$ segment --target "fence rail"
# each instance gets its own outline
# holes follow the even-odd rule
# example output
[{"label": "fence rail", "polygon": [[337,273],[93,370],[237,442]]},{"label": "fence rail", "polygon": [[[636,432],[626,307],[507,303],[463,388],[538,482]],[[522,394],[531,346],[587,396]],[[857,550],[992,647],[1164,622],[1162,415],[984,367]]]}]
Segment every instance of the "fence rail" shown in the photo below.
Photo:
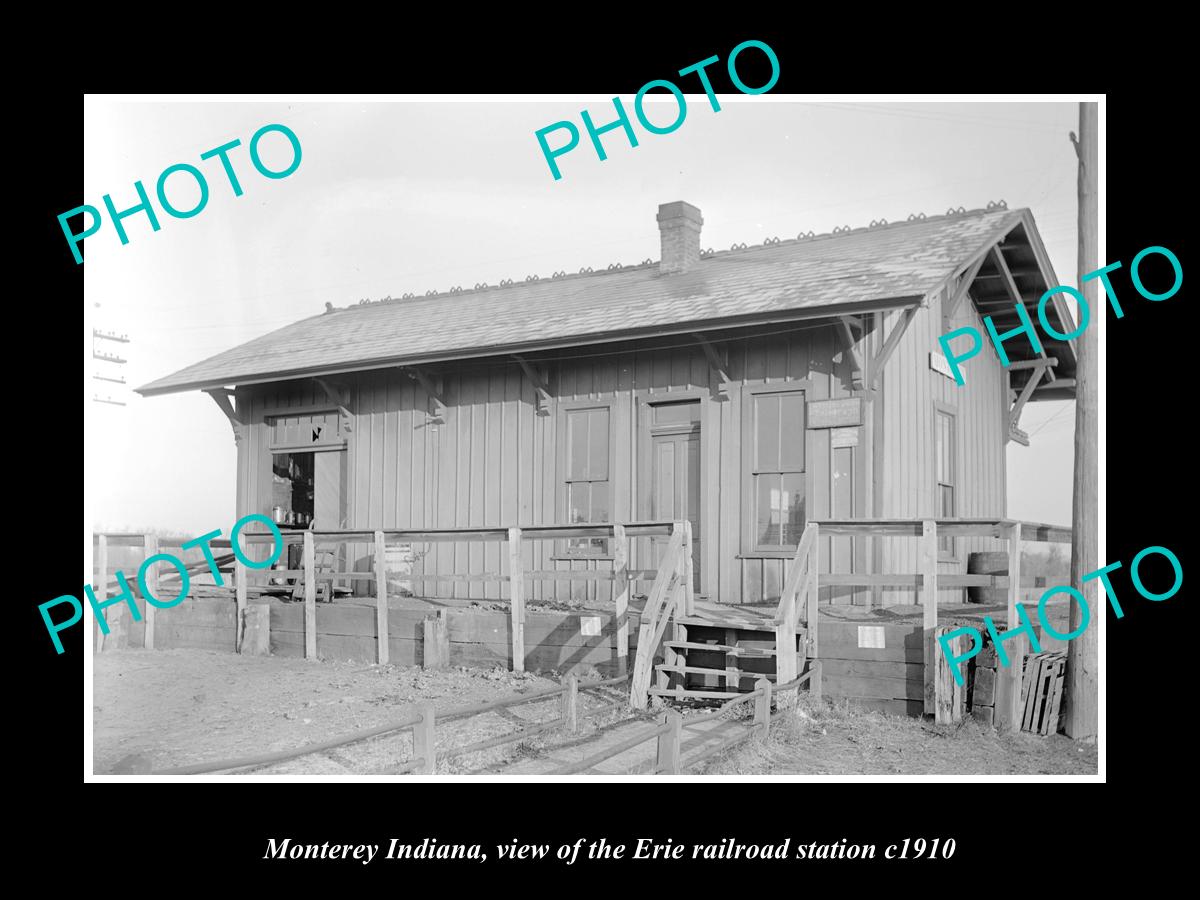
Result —
[{"label": "fence rail", "polygon": [[[404,719],[289,750],[152,771],[151,775],[184,775],[212,773],[274,764],[392,733],[413,732],[413,756],[386,770],[385,775],[419,771],[423,774],[435,774],[438,760],[480,751],[512,742],[559,727],[569,734],[577,730],[578,692],[619,684],[627,680],[628,675],[581,683],[574,674],[563,678],[559,686],[473,706],[454,709],[439,714],[430,703],[420,704],[417,713]],[[437,753],[436,746],[436,725],[556,697],[562,696],[559,717],[509,733]],[[584,714],[595,715],[612,708],[612,703]]]}]

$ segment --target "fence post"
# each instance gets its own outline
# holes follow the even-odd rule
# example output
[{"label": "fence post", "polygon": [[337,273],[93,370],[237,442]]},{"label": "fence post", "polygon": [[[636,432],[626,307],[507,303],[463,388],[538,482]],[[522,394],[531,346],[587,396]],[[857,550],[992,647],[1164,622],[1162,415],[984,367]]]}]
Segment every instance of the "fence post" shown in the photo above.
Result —
[{"label": "fence post", "polygon": [[[107,598],[108,584],[108,567],[107,536],[102,532],[98,538],[97,562],[98,570],[94,591],[102,604]],[[102,651],[105,637],[104,632],[97,623],[96,630],[95,651]],[[100,613],[107,623],[106,609],[102,609]]]},{"label": "fence post", "polygon": [[521,529],[517,527],[508,528],[508,538],[510,581],[510,592],[512,631],[512,672],[523,672],[525,660],[524,629],[525,619],[525,589],[524,570],[521,552]]},{"label": "fence post", "polygon": [[[237,623],[235,627],[235,651],[241,653],[243,649],[245,640],[244,631],[245,627],[244,622],[248,600],[248,588],[247,569],[235,555],[235,569],[234,573]],[[283,551],[283,558],[286,566],[287,560],[287,544],[285,543]]]},{"label": "fence post", "polygon": [[[1022,716],[1021,697],[1022,670],[1024,662],[1026,639],[1023,634],[1015,638],[1013,650],[1009,654],[1009,666],[997,666],[995,694],[995,726],[1000,733],[1019,730]],[[1020,560],[1021,522],[1010,525],[1008,541],[1008,575],[1007,626],[1010,630],[1019,626],[1020,622],[1017,611],[1020,594]]]},{"label": "fence post", "polygon": [[682,716],[678,711],[668,710],[657,719],[660,725],[670,725],[669,729],[659,734],[657,740],[657,750],[655,770],[655,774],[669,774],[676,775],[680,774],[680,752],[682,732]]},{"label": "fence post", "polygon": [[937,559],[938,555],[937,534],[937,524],[935,520],[922,520],[922,534],[920,552],[920,571],[923,580],[921,593],[923,610],[923,657],[924,665],[923,698],[923,710],[925,714],[936,715],[936,643],[935,632],[937,625]]},{"label": "fence post", "polygon": [[[147,598],[143,597],[144,614],[143,612],[144,632],[143,647],[148,650],[154,649],[154,639],[156,607]],[[155,567],[148,567],[145,574],[146,588],[147,593],[152,595],[157,600],[159,596],[159,586],[158,575]],[[157,535],[147,534],[145,538],[145,558],[149,558],[159,552]]]},{"label": "fence post", "polygon": [[819,557],[820,541],[819,526],[814,523],[809,526],[813,529],[814,540],[809,555],[809,570],[811,581],[806,580],[807,590],[807,624],[809,635],[809,656],[815,658],[819,657],[818,638],[819,610]]},{"label": "fence post", "polygon": [[374,564],[376,587],[376,620],[377,642],[377,664],[386,665],[389,661],[389,635],[386,575],[385,542],[383,531],[374,532],[375,557]]},{"label": "fence post", "polygon": [[316,592],[315,573],[315,554],[313,534],[311,530],[305,530],[303,534],[303,560],[305,589],[305,659],[315,659],[317,654]]},{"label": "fence post", "polygon": [[578,728],[577,713],[577,702],[578,678],[573,672],[562,679],[564,690],[560,697],[560,707],[564,730],[569,734],[575,734]]},{"label": "fence post", "polygon": [[414,757],[422,759],[421,773],[428,775],[435,774],[436,760],[435,711],[433,703],[422,703],[419,708],[421,719],[413,728]]},{"label": "fence post", "polygon": [[[935,720],[937,724],[949,724],[962,721],[963,689],[954,678],[952,670],[945,653],[938,652],[936,656],[936,676],[937,680]],[[948,641],[955,656],[961,655],[964,636],[960,634]],[[935,634],[940,637],[954,630],[951,625],[936,627]]]},{"label": "fence post", "polygon": [[756,683],[756,690],[758,694],[755,700],[755,711],[754,720],[756,728],[754,739],[760,742],[765,742],[768,738],[771,714],[772,687],[770,682],[765,678],[759,678]]},{"label": "fence post", "polygon": [[614,610],[616,622],[615,651],[618,675],[627,675],[629,640],[628,604],[630,589],[628,577],[629,548],[624,526],[616,523],[613,527],[613,550],[614,554],[613,573]]},{"label": "fence post", "polygon": [[447,610],[439,609],[435,613],[426,615],[423,621],[422,668],[428,670],[438,669],[447,667],[450,661]]}]

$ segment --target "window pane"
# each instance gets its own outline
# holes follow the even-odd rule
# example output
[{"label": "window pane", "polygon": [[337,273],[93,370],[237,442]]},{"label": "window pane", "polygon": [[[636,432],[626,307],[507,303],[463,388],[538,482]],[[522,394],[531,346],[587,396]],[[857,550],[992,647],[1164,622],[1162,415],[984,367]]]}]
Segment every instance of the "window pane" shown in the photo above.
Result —
[{"label": "window pane", "polygon": [[797,545],[803,532],[805,519],[805,497],[804,474],[784,474],[781,478],[782,491],[781,502],[782,536],[781,543],[786,546]]},{"label": "window pane", "polygon": [[592,482],[591,487],[591,503],[589,513],[590,517],[587,521],[594,523],[609,522],[610,518],[609,482]]},{"label": "window pane", "polygon": [[949,485],[939,485],[940,499],[940,506],[939,515],[942,517],[954,517],[956,514],[954,508],[954,487]]},{"label": "window pane", "polygon": [[682,424],[700,421],[700,403],[695,401],[657,404],[652,407],[654,416],[654,424],[658,425],[673,424]]},{"label": "window pane", "polygon": [[566,474],[567,480],[586,478],[588,466],[587,462],[588,446],[588,410],[572,410],[567,412],[568,430],[568,470]]},{"label": "window pane", "polygon": [[778,546],[780,542],[780,475],[775,475],[756,475],[756,524],[757,544],[765,546]]},{"label": "window pane", "polygon": [[589,520],[591,483],[586,482],[568,484],[568,523],[586,522]]},{"label": "window pane", "polygon": [[754,397],[756,450],[756,464],[759,471],[779,470],[779,439],[780,435],[779,398],[775,395],[759,395]]},{"label": "window pane", "polygon": [[781,410],[780,415],[781,438],[780,445],[780,468],[803,471],[805,463],[805,449],[804,394],[799,392],[780,395]]},{"label": "window pane", "polygon": [[589,460],[587,472],[587,477],[594,479],[608,479],[609,424],[609,412],[607,408],[587,410],[589,422]]}]

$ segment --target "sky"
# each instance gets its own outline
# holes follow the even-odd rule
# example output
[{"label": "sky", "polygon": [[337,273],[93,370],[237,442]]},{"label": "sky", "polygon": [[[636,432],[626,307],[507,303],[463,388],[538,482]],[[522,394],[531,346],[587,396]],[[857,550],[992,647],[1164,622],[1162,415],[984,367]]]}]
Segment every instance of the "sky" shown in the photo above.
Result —
[{"label": "sky", "polygon": [[[638,130],[639,146],[631,148],[619,130],[604,136],[609,159],[599,161],[587,141],[557,160],[564,177],[554,181],[533,135],[540,128],[589,110],[597,124],[611,120],[612,98],[594,96],[536,101],[332,102],[168,102],[88,97],[85,104],[84,202],[100,208],[107,193],[118,210],[136,205],[135,180],[152,195],[160,172],[176,163],[189,163],[204,171],[211,193],[206,207],[192,218],[174,219],[159,210],[159,232],[139,213],[123,220],[130,242],[123,246],[107,216],[99,232],[85,241],[85,521],[97,529],[227,533],[234,520],[236,457],[232,429],[214,402],[199,391],[143,399],[131,389],[334,305],[453,287],[660,257],[656,210],[661,203],[684,199],[703,210],[702,246],[724,249],[735,243],[905,219],[911,213],[942,214],[950,207],[979,208],[994,200],[1031,208],[1060,283],[1076,284],[1076,159],[1067,133],[1078,128],[1075,103],[804,102],[795,96],[721,96],[719,113],[701,95],[689,96],[685,122],[668,136]],[[1020,424],[1033,438],[1030,449],[1008,443],[1008,515],[1027,520],[1070,524],[1073,402],[1029,403]],[[251,136],[265,124],[291,127],[302,144],[302,163],[288,178],[260,177],[247,156]],[[200,154],[235,139],[243,144],[229,153],[244,192],[236,197],[215,158],[202,163]],[[270,133],[259,146],[266,167],[283,170],[292,157],[285,137]],[[95,343],[96,349],[125,357],[123,367],[92,359],[92,328],[129,335],[129,344]],[[177,209],[194,207],[199,191],[186,175],[172,175],[167,194]],[[668,123],[676,111],[673,100],[646,104],[652,121]],[[126,385],[94,380],[94,375],[125,377]],[[125,404],[94,403],[95,395]]]}]

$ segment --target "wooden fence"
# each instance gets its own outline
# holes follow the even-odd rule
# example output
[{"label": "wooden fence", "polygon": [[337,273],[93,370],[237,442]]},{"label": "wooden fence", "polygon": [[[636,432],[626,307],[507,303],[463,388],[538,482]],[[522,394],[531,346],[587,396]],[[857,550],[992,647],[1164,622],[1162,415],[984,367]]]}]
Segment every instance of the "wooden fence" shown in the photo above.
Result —
[{"label": "wooden fence", "polygon": [[[995,518],[944,518],[935,519],[824,519],[810,524],[830,534],[869,536],[907,536],[920,538],[920,572],[911,574],[823,574],[818,577],[821,584],[860,587],[897,587],[916,588],[920,593],[923,615],[924,713],[934,715],[937,723],[947,723],[961,719],[961,702],[956,702],[955,684],[945,658],[937,646],[938,622],[937,594],[939,589],[977,586],[1007,588],[1007,629],[1020,626],[1017,609],[1021,584],[1021,541],[1071,542],[1070,528]],[[1008,540],[1008,576],[938,574],[938,537],[960,537],[987,536]],[[1019,728],[1021,716],[1021,665],[1009,665],[998,673],[995,720],[996,727],[1003,732]],[[939,677],[939,666],[946,670]]]},{"label": "wooden fence", "polygon": [[[316,617],[318,583],[373,581],[376,607],[377,663],[388,663],[388,615],[386,553],[388,545],[452,542],[507,542],[507,571],[477,574],[429,573],[402,576],[405,581],[495,581],[509,584],[513,671],[525,670],[525,588],[528,581],[592,580],[612,583],[612,598],[618,623],[617,652],[623,669],[629,646],[628,609],[631,582],[660,577],[666,564],[655,570],[633,570],[628,567],[630,539],[638,537],[672,537],[690,528],[685,522],[637,522],[516,527],[457,528],[418,531],[384,530],[369,532],[348,530],[283,532],[283,544],[302,543],[303,569],[252,569],[237,561],[236,573],[238,621],[242,621],[251,580],[295,578],[302,579],[305,609],[305,658],[316,657],[317,634]],[[576,538],[604,538],[613,541],[614,568],[610,571],[586,571],[532,570],[525,566],[520,548],[525,541],[566,540]],[[352,542],[369,543],[373,546],[373,571],[327,569],[317,572],[318,547]],[[242,532],[247,546],[275,543],[275,537],[267,532]]]}]

